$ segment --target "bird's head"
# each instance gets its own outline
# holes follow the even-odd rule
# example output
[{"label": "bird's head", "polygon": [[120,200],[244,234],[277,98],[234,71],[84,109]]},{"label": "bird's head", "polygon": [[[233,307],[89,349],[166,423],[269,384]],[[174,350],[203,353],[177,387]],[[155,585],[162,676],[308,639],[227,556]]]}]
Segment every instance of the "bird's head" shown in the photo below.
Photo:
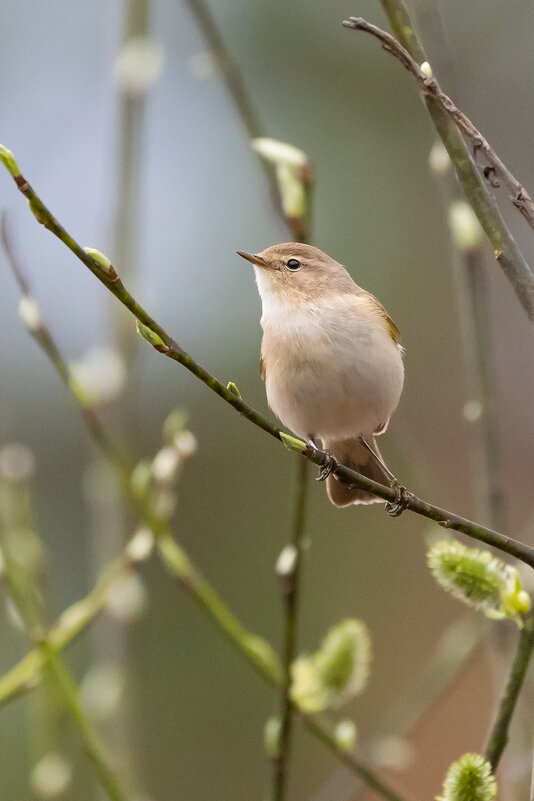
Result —
[{"label": "bird's head", "polygon": [[354,291],[355,285],[345,268],[339,263],[317,248],[306,244],[291,242],[271,246],[256,254],[237,251],[239,255],[254,265],[259,292],[263,301],[268,296],[274,296],[281,302],[287,302],[295,304],[317,300],[330,294],[337,294],[344,291]]}]

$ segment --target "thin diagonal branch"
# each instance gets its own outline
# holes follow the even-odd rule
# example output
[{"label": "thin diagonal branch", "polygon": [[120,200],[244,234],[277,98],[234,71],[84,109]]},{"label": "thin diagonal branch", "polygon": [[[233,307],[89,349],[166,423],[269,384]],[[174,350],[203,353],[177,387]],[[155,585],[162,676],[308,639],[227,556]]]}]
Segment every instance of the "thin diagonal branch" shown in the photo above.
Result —
[{"label": "thin diagonal branch", "polygon": [[[263,136],[265,130],[253,101],[248,92],[238,65],[232,57],[205,0],[185,0],[208,46],[238,114],[244,126],[248,136],[251,140]],[[286,222],[281,206],[278,187],[273,165],[260,158],[261,165],[270,186],[271,197],[277,211]]]},{"label": "thin diagonal branch", "polygon": [[511,193],[511,202],[523,215],[531,227],[534,228],[534,203],[525,187],[518,181],[466,114],[459,109],[451,98],[445,94],[435,78],[427,75],[404,47],[391,35],[362,18],[351,17],[342,24],[347,27],[368,32],[380,40],[384,49],[394,55],[417,80],[422,94],[437,101],[441,107],[454,121],[470,142],[475,153],[481,150],[490,165],[490,169],[485,171],[485,176],[490,179],[492,188],[499,188],[499,183],[495,180],[500,177]]},{"label": "thin diagonal branch", "polygon": [[94,731],[87,721],[78,701],[78,689],[63,660],[55,648],[51,646],[49,640],[45,639],[38,646],[42,652],[45,665],[80,735],[82,742],[102,786],[105,790],[111,801],[127,801],[127,796],[121,788],[115,775],[109,767],[104,756],[103,749]]},{"label": "thin diagonal branch", "polygon": [[[93,588],[86,597],[76,602],[64,610],[56,624],[49,629],[47,639],[51,646],[58,651],[66,647],[103,611],[107,603],[109,587],[122,576],[126,576],[133,566],[129,553],[130,544],[127,544],[118,558],[106,566]],[[46,660],[42,651],[34,648],[21,661],[0,678],[0,708],[16,698],[30,691],[40,683],[43,668]]]},{"label": "thin diagonal branch", "polygon": [[524,682],[534,648],[534,613],[532,611],[525,621],[524,626],[520,632],[517,650],[511,669],[509,677],[485,751],[485,757],[491,765],[494,773],[498,765],[502,754],[508,742],[509,728],[520,692]]},{"label": "thin diagonal branch", "polygon": [[[172,538],[167,524],[157,517],[145,499],[140,499],[132,486],[131,477],[134,466],[122,452],[101,421],[95,409],[82,403],[70,380],[69,369],[44,320],[40,316],[37,324],[30,329],[30,333],[51,361],[59,376],[78,404],[85,424],[92,438],[118,475],[121,489],[143,522],[158,538],[162,555],[166,553],[164,543]],[[175,570],[179,572],[183,582],[193,597],[215,620],[234,645],[237,640],[240,645],[252,653],[256,661],[267,660],[275,673],[282,675],[274,653],[266,641],[248,631],[235,617],[190,560],[184,550],[173,541],[172,551]],[[82,621],[85,626],[105,605],[108,588],[120,572],[130,566],[129,547],[127,543],[119,560],[114,560],[103,572],[94,590],[86,599],[70,608],[76,612],[62,617],[56,631],[51,634],[54,645],[57,638],[62,648],[78,631],[77,627],[63,631],[62,620]],[[25,298],[30,299],[29,284],[15,255],[4,215],[2,222],[2,237],[8,259]],[[2,680],[0,680],[0,706],[2,702]],[[13,692],[14,688],[7,682],[8,691]]]},{"label": "thin diagonal branch", "polygon": [[[213,16],[206,0],[186,0],[188,5],[205,40],[228,91],[237,113],[251,141],[266,135],[266,131],[252,97],[246,86],[239,66],[231,54]],[[269,183],[271,199],[275,210],[290,234],[297,241],[308,242],[308,237],[312,210],[313,180],[313,170],[309,164],[303,169],[301,178],[306,196],[306,208],[304,216],[295,216],[287,215],[284,210],[274,163],[260,157],[260,163]]]},{"label": "thin diagonal branch", "polygon": [[42,664],[49,668],[50,679],[58,694],[67,707],[80,734],[87,753],[90,757],[99,780],[111,801],[127,801],[127,797],[114,773],[111,769],[96,736],[81,710],[77,698],[77,689],[68,672],[61,655],[51,643],[51,633],[47,631],[45,620],[45,611],[35,582],[24,563],[13,555],[9,538],[3,530],[0,534],[0,554],[2,558],[2,572],[9,595],[19,613],[28,640],[33,643],[38,642],[36,652],[43,654]]},{"label": "thin diagonal branch", "polygon": [[[30,202],[30,208],[37,220],[62,241],[141,323],[156,335],[157,339],[153,344],[155,349],[182,365],[248,420],[278,440],[282,440],[280,430],[226,387],[197,362],[173,340],[170,336],[144,309],[132,296],[122,283],[114,267],[104,268],[84,251],[48,210],[31,186],[21,174],[11,154],[9,154],[9,169],[19,189]],[[534,549],[505,535],[429,503],[410,493],[405,493],[403,508],[436,522],[446,528],[458,531],[507,553],[534,568]],[[302,454],[316,465],[323,467],[329,462],[340,480],[365,490],[390,503],[398,502],[398,493],[395,488],[384,486],[340,464],[323,450],[303,444]],[[6,165],[5,149],[0,154]]]},{"label": "thin diagonal branch", "polygon": [[520,302],[530,319],[534,321],[534,276],[503,220],[458,131],[457,125],[471,141],[475,151],[482,150],[490,164],[489,178],[494,171],[507,184],[512,192],[512,202],[534,228],[534,204],[525,188],[515,179],[478,130],[442,90],[434,77],[428,77],[422,70],[420,64],[426,61],[426,55],[414,32],[412,23],[402,0],[381,0],[399,41],[388,33],[359,17],[352,17],[342,23],[345,27],[370,33],[380,41],[385,50],[393,54],[400,62],[418,81],[422,96],[440,136],[453,162],[459,180],[492,246],[497,260],[511,283]]},{"label": "thin diagonal branch", "polygon": [[[187,4],[191,11],[203,35],[230,94],[239,116],[243,123],[248,135],[252,139],[262,136],[264,129],[257,110],[247,90],[238,65],[232,57],[210,11],[208,4],[203,0],[186,0]],[[273,171],[269,171],[269,175],[274,177]],[[272,188],[276,188],[275,182]]]},{"label": "thin diagonal branch", "polygon": [[[133,466],[128,464],[94,411],[87,416],[87,408],[80,405],[84,421],[90,434],[119,475],[122,489],[142,518],[156,535],[159,554],[171,575],[226,636],[230,642],[268,684],[286,689],[287,683],[275,653],[267,641],[251,633],[243,626],[173,538],[167,526],[157,519],[136,495],[129,480]],[[64,611],[56,625],[49,631],[47,642],[56,654],[72,641],[80,632],[88,626],[105,607],[110,586],[123,574],[136,566],[131,554],[135,534],[119,557],[106,567],[94,588],[87,596]],[[41,672],[47,665],[50,652],[42,648],[37,648],[30,652],[10,671],[0,678],[0,707],[31,690],[39,683]],[[305,724],[344,764],[388,801],[404,801],[368,767],[338,747],[335,738],[326,725],[305,717]],[[43,320],[39,320],[38,333],[32,332],[37,342],[43,349],[76,401],[81,403],[69,380],[68,367]],[[15,256],[4,216],[2,223],[2,236],[8,257],[24,297],[29,298],[30,287]],[[294,532],[295,539],[300,542],[304,528],[304,515],[306,500],[304,482],[299,493]],[[307,463],[303,461],[303,479]],[[296,710],[291,704],[291,713]]]}]

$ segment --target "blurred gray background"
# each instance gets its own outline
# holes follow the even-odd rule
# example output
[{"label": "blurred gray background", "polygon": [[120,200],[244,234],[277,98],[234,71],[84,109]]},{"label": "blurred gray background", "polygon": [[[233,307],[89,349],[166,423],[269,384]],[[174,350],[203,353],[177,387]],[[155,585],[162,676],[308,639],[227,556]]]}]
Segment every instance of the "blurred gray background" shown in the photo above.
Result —
[{"label": "blurred gray background", "polygon": [[[421,496],[466,516],[475,514],[469,452],[473,434],[462,416],[466,387],[446,217],[427,159],[435,135],[409,75],[369,37],[342,29],[341,20],[352,13],[388,27],[379,4],[367,0],[330,2],[218,0],[211,9],[269,135],[305,149],[317,173],[312,242],[346,265],[355,280],[380,298],[401,330],[406,353],[406,382],[402,402],[381,445],[394,472]],[[269,200],[265,178],[221,77],[204,71],[206,45],[184,1],[151,0],[150,33],[164,53],[162,75],[149,91],[143,127],[134,286],[138,299],[197,360],[224,382],[234,380],[249,403],[268,414],[258,369],[260,304],[251,271],[234,251],[256,251],[289,237]],[[0,141],[14,151],[22,171],[66,228],[83,244],[111,253],[116,199],[119,104],[112,70],[120,44],[124,9],[118,2],[4,0],[0,38]],[[238,801],[264,798],[270,771],[262,746],[263,722],[275,710],[275,698],[154,561],[143,570],[150,603],[144,616],[127,631],[131,741],[144,798]],[[161,423],[174,406],[185,408],[199,447],[180,480],[176,536],[246,626],[279,645],[282,613],[273,564],[289,536],[296,460],[190,376],[140,342],[125,393],[132,454],[151,457],[161,445]],[[336,510],[328,504],[323,485],[312,485],[299,640],[302,649],[315,649],[328,627],[347,615],[365,618],[374,641],[374,668],[368,692],[342,712],[357,721],[362,753],[369,752],[390,704],[414,681],[443,631],[463,610],[436,586],[425,568],[425,537],[433,528],[410,513],[391,521],[379,507]],[[48,550],[47,591],[50,618],[88,591],[96,580],[83,475],[95,454],[73,402],[18,319],[18,291],[4,256],[0,253],[0,443],[23,442],[35,455],[34,501],[37,526]],[[534,187],[531,133],[534,126],[532,2],[442,2],[442,18],[456,72],[455,98],[527,187]],[[79,358],[90,346],[112,344],[119,315],[135,341],[135,324],[85,268],[33,219],[7,174],[0,174],[0,208],[9,210],[13,235],[45,317],[67,358]],[[502,465],[509,534],[526,540],[530,535],[534,365],[531,328],[488,249]],[[437,704],[411,734],[416,760],[388,776],[416,799],[436,795],[448,764],[466,750],[481,750],[493,702],[485,652],[476,652],[449,702]],[[29,798],[28,776],[32,763],[29,703],[20,699],[0,713],[0,801]],[[298,727],[291,788],[293,801],[353,798],[353,783],[328,754]],[[0,618],[0,668],[5,672],[25,651],[25,640]],[[73,741],[74,782],[64,797],[95,798],[90,772]],[[528,259],[534,263],[533,236],[500,190],[499,201]],[[79,679],[92,659],[86,634],[68,653]],[[120,407],[107,415],[119,430]]]}]

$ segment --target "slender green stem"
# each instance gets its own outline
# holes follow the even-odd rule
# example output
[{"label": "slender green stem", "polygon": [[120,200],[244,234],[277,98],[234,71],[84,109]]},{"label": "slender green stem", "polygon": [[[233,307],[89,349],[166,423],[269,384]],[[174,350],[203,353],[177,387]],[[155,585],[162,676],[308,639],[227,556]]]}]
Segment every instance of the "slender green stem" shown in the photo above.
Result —
[{"label": "slender green stem", "polygon": [[[118,109],[116,174],[113,219],[113,240],[111,249],[113,261],[120,264],[124,275],[132,286],[136,285],[139,222],[140,214],[142,167],[143,163],[142,150],[147,92],[148,86],[142,91],[133,92],[127,87],[119,86]],[[121,47],[125,47],[133,39],[146,40],[149,34],[150,10],[151,0],[128,0],[124,4],[122,40]],[[137,343],[132,339],[123,315],[116,314],[114,321],[119,349],[122,354],[131,359]]]},{"label": "slender green stem", "polygon": [[[223,79],[239,117],[243,124],[249,138],[254,139],[265,135],[265,129],[262,123],[258,112],[244,82],[238,65],[229,51],[211,12],[206,0],[185,0],[208,46]],[[271,195],[277,212],[284,218],[281,206],[277,182],[273,165],[260,158],[260,162],[270,186]]]},{"label": "slender green stem", "polygon": [[[205,0],[186,0],[198,26],[202,33],[221,73],[239,116],[243,123],[248,135],[252,139],[262,136],[265,130],[253,101],[247,90],[237,63],[232,57],[221,34],[208,5]],[[269,177],[274,177],[273,173],[269,170]],[[273,184],[274,189],[277,184]]]},{"label": "slender green stem", "polygon": [[289,565],[287,571],[281,564],[280,579],[285,608],[284,640],[282,658],[283,680],[280,696],[280,731],[278,753],[273,760],[273,776],[272,795],[273,801],[283,801],[287,793],[287,778],[291,749],[293,710],[290,693],[291,678],[290,667],[296,655],[298,614],[300,591],[300,583],[308,494],[308,462],[302,459],[298,466],[293,529],[290,544],[285,550],[289,557]]},{"label": "slender green stem", "polygon": [[[106,566],[93,589],[86,597],[68,607],[61,615],[55,626],[49,630],[47,638],[50,645],[57,650],[61,650],[73,641],[105,608],[108,597],[108,591],[112,584],[123,575],[127,575],[132,565],[127,544],[121,557]],[[33,649],[18,664],[0,678],[0,708],[30,690],[40,683],[42,669],[45,661],[41,650]]]},{"label": "slender green stem", "polygon": [[[0,538],[0,551],[2,558],[4,575],[9,594],[21,617],[27,637],[32,642],[39,642],[34,652],[38,656],[32,666],[37,662],[43,667],[47,668],[51,683],[65,702],[81,735],[85,746],[91,758],[98,778],[112,801],[126,801],[127,797],[120,787],[118,780],[108,766],[102,750],[77,701],[77,689],[71,679],[55,644],[52,644],[53,634],[46,630],[44,608],[34,579],[23,562],[13,557],[11,550],[11,545],[7,532],[2,530]],[[5,685],[5,677],[0,684]]]},{"label": "slender green stem", "polygon": [[460,268],[465,271],[464,280],[468,289],[467,296],[473,328],[472,349],[472,359],[468,369],[477,387],[476,396],[481,404],[481,419],[482,463],[478,472],[482,477],[482,504],[484,517],[491,526],[500,527],[505,525],[504,499],[500,483],[500,449],[498,436],[499,432],[494,368],[495,356],[490,320],[486,271],[481,251],[477,248],[464,254]]},{"label": "slender green stem", "polygon": [[[505,223],[483,178],[480,174],[459,132],[457,125],[462,125],[462,130],[470,129],[474,142],[488,155],[486,148],[487,142],[443,92],[434,77],[429,78],[421,69],[421,64],[427,60],[426,54],[417,36],[403,0],[380,0],[398,40],[388,33],[360,18],[352,17],[344,22],[345,27],[370,33],[381,41],[385,49],[392,53],[419,82],[424,103],[453,163],[459,181],[492,246],[496,258],[511,284],[530,320],[534,320],[534,276]],[[522,201],[522,194],[515,203],[519,208]],[[526,197],[530,198],[524,189]],[[532,218],[534,225],[534,212]]]},{"label": "slender green stem", "polygon": [[[213,376],[178,345],[156,321],[144,310],[123,285],[113,267],[104,271],[101,265],[87,254],[59,223],[45,206],[30,185],[9,161],[9,172],[17,172],[14,178],[20,191],[28,198],[32,211],[38,220],[63,242],[144,326],[156,334],[158,341],[153,345],[155,349],[182,365],[247,419],[275,438],[281,440],[280,430],[237,396]],[[486,527],[426,502],[410,493],[404,493],[402,508],[406,509],[439,523],[443,527],[458,531],[507,553],[534,568],[534,549]],[[305,447],[303,442],[302,454],[315,464],[321,467],[330,462],[336,474],[341,480],[365,490],[390,503],[398,501],[398,491],[394,488],[384,486],[338,463],[327,453],[317,448]]]},{"label": "slender green stem", "polygon": [[[243,79],[239,66],[233,58],[216,23],[206,0],[186,0],[190,9],[215,61],[238,114],[250,139],[266,136],[266,130],[262,123],[257,109]],[[309,165],[303,169],[301,177],[306,197],[306,211],[304,217],[296,217],[286,216],[283,209],[274,164],[260,157],[259,161],[269,183],[271,198],[276,212],[280,217],[294,240],[306,242],[310,226],[310,219],[312,211],[313,179],[312,169]]]},{"label": "slender green stem", "polygon": [[245,654],[254,668],[272,684],[277,685],[283,681],[283,673],[277,655],[266,640],[248,631],[235,616],[209,583],[194,566],[185,552],[168,533],[161,533],[157,540],[157,546],[160,557],[169,572],[188,593],[194,601],[217,625],[219,629],[239,652]]},{"label": "slender green stem", "polygon": [[38,645],[43,655],[43,660],[65,705],[78,729],[85,749],[93,764],[96,773],[102,786],[112,801],[127,801],[128,797],[121,788],[116,777],[107,764],[102,747],[96,735],[87,722],[78,701],[78,690],[65,664],[54,647],[45,639]]},{"label": "slender green stem", "polygon": [[491,765],[494,773],[498,765],[502,754],[508,742],[508,732],[518,697],[524,682],[534,647],[534,615],[532,611],[527,618],[519,636],[518,648],[513,662],[508,680],[485,751],[485,757]]},{"label": "slender green stem", "polygon": [[312,717],[305,717],[304,721],[306,728],[330,750],[335,753],[338,757],[352,772],[357,773],[364,783],[371,789],[388,801],[406,801],[406,798],[400,795],[380,779],[375,772],[371,770],[355,756],[349,752],[339,751],[335,739],[330,732],[328,728]]}]

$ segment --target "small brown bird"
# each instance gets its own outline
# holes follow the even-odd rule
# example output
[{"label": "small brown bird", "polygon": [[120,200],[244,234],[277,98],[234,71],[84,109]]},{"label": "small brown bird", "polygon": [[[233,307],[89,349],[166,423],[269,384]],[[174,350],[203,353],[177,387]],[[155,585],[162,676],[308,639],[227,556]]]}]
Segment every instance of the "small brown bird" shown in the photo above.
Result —
[{"label": "small brown bird", "polygon": [[[257,254],[237,253],[254,265],[257,284],[262,302],[261,324],[263,329],[260,370],[265,383],[269,406],[285,426],[303,439],[318,440],[339,462],[380,483],[390,485],[392,477],[382,459],[374,438],[385,431],[401,395],[404,373],[399,331],[379,301],[353,281],[345,267],[315,247],[298,243],[284,243],[272,246]],[[339,482],[331,474],[326,481],[329,500],[338,507],[382,501],[361,489]]]}]

